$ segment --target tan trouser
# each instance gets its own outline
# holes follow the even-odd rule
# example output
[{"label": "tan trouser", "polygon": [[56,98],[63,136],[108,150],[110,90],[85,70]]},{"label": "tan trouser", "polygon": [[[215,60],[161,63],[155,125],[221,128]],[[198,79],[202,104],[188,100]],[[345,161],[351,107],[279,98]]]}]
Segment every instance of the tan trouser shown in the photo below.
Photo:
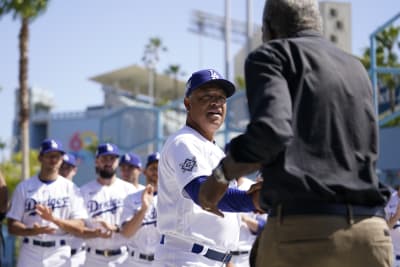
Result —
[{"label": "tan trouser", "polygon": [[383,218],[375,217],[354,217],[354,222],[351,224],[346,216],[327,216],[313,215],[311,216],[298,216],[276,217],[269,218],[267,223],[260,237],[256,261],[256,267],[370,267],[391,267],[393,262],[392,255],[392,244],[387,224]]}]

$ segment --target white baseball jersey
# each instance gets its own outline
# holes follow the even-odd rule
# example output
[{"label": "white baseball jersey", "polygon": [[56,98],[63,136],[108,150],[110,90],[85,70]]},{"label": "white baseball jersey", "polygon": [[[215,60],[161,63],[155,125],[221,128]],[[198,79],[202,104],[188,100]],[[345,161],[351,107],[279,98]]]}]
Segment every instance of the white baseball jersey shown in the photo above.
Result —
[{"label": "white baseball jersey", "polygon": [[[208,176],[224,156],[224,152],[214,143],[206,139],[192,128],[185,126],[169,138],[164,145],[159,163],[159,177],[157,211],[158,212],[157,225],[161,233],[167,237],[173,236],[191,243],[196,243],[216,250],[225,252],[234,249],[237,245],[239,235],[240,219],[237,213],[225,213],[223,218],[205,211],[193,202],[184,190],[185,186],[194,179],[201,176]],[[222,262],[210,261],[199,254],[188,252],[178,245],[171,249],[172,244],[167,244],[156,247],[156,259],[174,264],[178,266],[184,266],[188,261],[195,262],[197,266],[215,265],[219,266]],[[174,259],[166,255],[170,253],[178,253]]]},{"label": "white baseball jersey", "polygon": [[[235,267],[249,267],[249,258],[251,249],[254,242],[257,236],[257,235],[250,230],[245,222],[241,221],[240,232],[239,238],[238,247],[233,250],[242,254],[238,255],[233,255],[231,262],[234,263]],[[243,179],[242,183],[238,187],[238,189],[247,191],[251,186],[255,182],[247,178],[241,178]],[[265,219],[267,218],[267,214],[258,214],[251,212],[246,213],[240,213],[250,217],[257,220],[258,217]]]},{"label": "white baseball jersey", "polygon": [[[91,222],[95,228],[96,224],[94,220],[98,219],[102,220],[112,225],[121,225],[121,219],[125,198],[136,191],[133,185],[118,178],[116,178],[114,182],[109,186],[98,183],[97,179],[89,182],[81,187],[81,191]],[[126,244],[126,239],[120,233],[114,233],[112,237],[107,239],[101,238],[86,239],[86,246],[93,249],[105,250],[116,249]]]},{"label": "white baseball jersey", "polygon": [[[70,181],[60,176],[54,181],[47,183],[41,181],[35,176],[20,183],[14,191],[10,209],[6,217],[22,222],[28,227],[32,227],[35,222],[42,226],[47,225],[56,229],[55,234],[43,234],[26,237],[22,243],[17,266],[47,266],[51,267],[64,266],[68,265],[68,258],[70,255],[70,247],[63,244],[68,237],[68,234],[54,224],[43,219],[35,212],[35,205],[40,204],[51,207],[54,216],[61,219],[87,219],[87,214],[83,204],[83,200],[77,187]],[[39,241],[46,242],[51,241],[55,241],[55,247],[44,247],[33,244]]]},{"label": "white baseball jersey", "polygon": [[67,234],[56,225],[41,218],[35,211],[35,207],[38,203],[52,208],[53,216],[62,219],[86,219],[87,215],[79,190],[72,182],[60,176],[59,175],[55,181],[49,183],[45,183],[39,180],[37,176],[31,178],[20,183],[19,184],[14,191],[10,209],[7,215],[8,218],[12,218],[25,224],[28,228],[32,227],[34,223],[38,223],[40,225],[48,225],[57,229],[55,234],[42,234],[37,236],[36,239],[45,240],[54,240],[54,236],[64,236]]},{"label": "white baseball jersey", "polygon": [[[148,266],[151,262],[150,261],[142,260],[139,257],[140,254],[149,255],[153,255],[155,251],[155,247],[160,243],[161,236],[157,228],[157,214],[156,209],[157,199],[157,195],[154,195],[152,205],[148,209],[145,215],[141,226],[135,234],[128,239],[129,255],[128,260],[126,266],[139,266],[141,262]],[[126,222],[136,215],[141,208],[142,204],[142,199],[143,189],[127,197],[126,202],[122,216],[122,222]],[[134,255],[132,257],[132,251]]]},{"label": "white baseball jersey", "polygon": [[[400,223],[398,220],[393,227],[394,228],[390,229],[390,234],[392,239],[393,245],[393,250],[395,257],[400,255]],[[397,191],[394,191],[392,194],[390,199],[388,203],[385,208],[385,211],[387,215],[387,219],[388,219],[393,216],[396,212],[397,208],[400,203],[400,199]],[[399,265],[400,266],[400,261],[399,259],[397,265]]]}]

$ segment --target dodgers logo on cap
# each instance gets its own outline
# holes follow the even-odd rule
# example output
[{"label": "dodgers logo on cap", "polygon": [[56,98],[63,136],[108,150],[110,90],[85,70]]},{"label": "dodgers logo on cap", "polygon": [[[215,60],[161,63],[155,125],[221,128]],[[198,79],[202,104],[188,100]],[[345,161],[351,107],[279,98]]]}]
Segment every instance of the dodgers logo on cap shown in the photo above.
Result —
[{"label": "dodgers logo on cap", "polygon": [[103,143],[105,144],[100,144],[97,149],[96,153],[96,157],[97,157],[104,155],[110,155],[119,156],[119,150],[117,146],[111,143]]},{"label": "dodgers logo on cap", "polygon": [[63,154],[65,154],[65,152],[62,148],[62,144],[54,139],[45,139],[42,143],[40,149],[40,155],[50,152],[54,151],[59,152]]},{"label": "dodgers logo on cap", "polygon": [[201,70],[193,73],[189,79],[186,84],[186,91],[185,96],[188,97],[194,90],[198,88],[212,83],[218,86],[225,91],[227,97],[229,97],[233,95],[235,91],[235,87],[234,84],[227,80],[222,77],[216,70],[212,69],[204,69],[206,70]]},{"label": "dodgers logo on cap", "polygon": [[133,153],[127,153],[121,156],[119,165],[126,164],[139,168],[143,167],[141,162],[140,157]]},{"label": "dodgers logo on cap", "polygon": [[76,161],[76,157],[73,155],[69,153],[65,153],[67,154],[64,154],[63,158],[63,162],[73,166],[75,166],[73,167],[77,166]]}]

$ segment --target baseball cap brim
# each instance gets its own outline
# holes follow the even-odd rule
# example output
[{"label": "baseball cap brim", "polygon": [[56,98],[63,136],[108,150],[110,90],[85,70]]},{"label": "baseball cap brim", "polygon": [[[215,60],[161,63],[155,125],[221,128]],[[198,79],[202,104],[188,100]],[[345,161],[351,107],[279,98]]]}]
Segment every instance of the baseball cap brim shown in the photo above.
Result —
[{"label": "baseball cap brim", "polygon": [[120,156],[118,153],[110,151],[106,152],[104,152],[97,155],[97,157],[102,156],[108,155],[112,155],[118,157]]},{"label": "baseball cap brim", "polygon": [[195,90],[206,85],[211,84],[215,84],[219,85],[220,88],[225,91],[227,99],[235,93],[235,88],[234,84],[227,80],[223,79],[212,79],[198,85],[197,87],[193,88],[186,93],[186,96],[188,96]]},{"label": "baseball cap brim", "polygon": [[39,153],[41,154],[45,154],[51,152],[59,152],[64,155],[66,152],[60,149],[53,148],[49,148],[51,149],[44,150]]}]

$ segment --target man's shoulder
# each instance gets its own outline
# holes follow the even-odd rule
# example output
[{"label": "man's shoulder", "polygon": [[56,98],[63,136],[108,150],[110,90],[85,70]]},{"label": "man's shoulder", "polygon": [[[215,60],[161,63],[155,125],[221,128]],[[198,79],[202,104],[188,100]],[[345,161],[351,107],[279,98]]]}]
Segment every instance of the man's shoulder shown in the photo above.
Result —
[{"label": "man's shoulder", "polygon": [[177,131],[168,138],[163,147],[167,147],[171,144],[186,144],[184,143],[191,144],[203,141],[202,140],[197,132],[193,129],[189,127],[184,127]]}]

